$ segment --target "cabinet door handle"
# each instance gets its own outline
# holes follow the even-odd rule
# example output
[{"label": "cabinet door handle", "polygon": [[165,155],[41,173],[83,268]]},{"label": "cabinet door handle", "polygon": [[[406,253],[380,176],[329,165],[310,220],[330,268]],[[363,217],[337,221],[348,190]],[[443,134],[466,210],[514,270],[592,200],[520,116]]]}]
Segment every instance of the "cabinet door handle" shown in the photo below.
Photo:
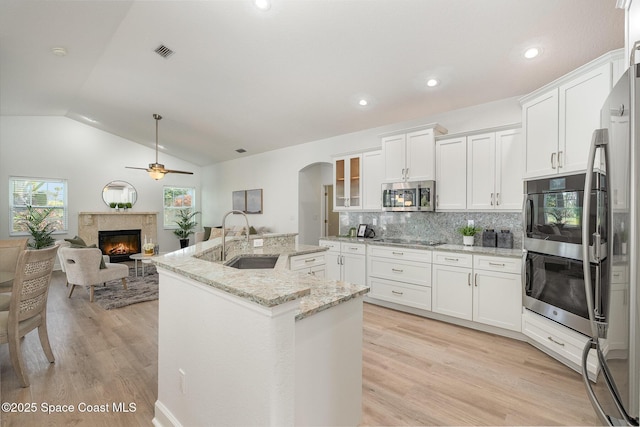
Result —
[{"label": "cabinet door handle", "polygon": [[548,336],[548,340],[549,340],[554,343],[563,347],[565,346],[565,344],[554,339],[550,336]]},{"label": "cabinet door handle", "polygon": [[496,193],[496,205],[500,205],[500,193]]},{"label": "cabinet door handle", "polygon": [[494,266],[506,267],[504,263],[499,263],[489,262],[489,265]]},{"label": "cabinet door handle", "polygon": [[402,252],[397,252],[393,251],[392,254],[396,255],[400,255],[401,256],[405,254]]},{"label": "cabinet door handle", "polygon": [[360,249],[357,247],[351,247],[348,249],[356,251]]},{"label": "cabinet door handle", "polygon": [[403,292],[399,292],[399,291],[392,290],[392,293],[396,295],[403,295]]},{"label": "cabinet door handle", "polygon": [[551,154],[551,165],[552,169],[556,169],[555,158],[556,154],[555,152]]},{"label": "cabinet door handle", "polygon": [[446,257],[444,258],[447,262],[448,261],[458,262],[460,260],[456,258],[450,258]]},{"label": "cabinet door handle", "polygon": [[478,285],[478,273],[475,273],[474,276],[474,284],[476,288]]},{"label": "cabinet door handle", "polygon": [[494,193],[491,193],[490,196],[490,205],[493,206],[494,204]]},{"label": "cabinet door handle", "polygon": [[468,286],[471,286],[471,273],[468,273]]},{"label": "cabinet door handle", "polygon": [[317,260],[314,258],[310,259],[306,259],[305,262],[305,263],[314,262]]},{"label": "cabinet door handle", "polygon": [[405,178],[405,170],[407,169],[403,168],[401,173],[403,181]]},{"label": "cabinet door handle", "polygon": [[557,165],[558,169],[562,167],[562,159],[563,151],[559,151],[558,154],[558,163]]},{"label": "cabinet door handle", "polygon": [[315,276],[315,272],[313,271],[311,271],[307,274],[314,276]]},{"label": "cabinet door handle", "polygon": [[392,271],[398,273],[402,273],[403,271],[403,269],[398,269],[392,268]]},{"label": "cabinet door handle", "polygon": [[408,180],[409,178],[409,168],[406,168],[405,173],[405,180]]}]

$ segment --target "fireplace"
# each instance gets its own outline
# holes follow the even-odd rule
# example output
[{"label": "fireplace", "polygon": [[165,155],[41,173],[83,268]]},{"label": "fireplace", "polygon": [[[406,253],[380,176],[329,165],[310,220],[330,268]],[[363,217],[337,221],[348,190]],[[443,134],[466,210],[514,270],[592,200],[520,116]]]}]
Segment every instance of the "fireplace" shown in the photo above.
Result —
[{"label": "fireplace", "polygon": [[98,234],[99,247],[104,255],[109,255],[111,262],[122,262],[130,260],[129,256],[141,252],[141,229],[135,230],[117,230],[99,231]]}]

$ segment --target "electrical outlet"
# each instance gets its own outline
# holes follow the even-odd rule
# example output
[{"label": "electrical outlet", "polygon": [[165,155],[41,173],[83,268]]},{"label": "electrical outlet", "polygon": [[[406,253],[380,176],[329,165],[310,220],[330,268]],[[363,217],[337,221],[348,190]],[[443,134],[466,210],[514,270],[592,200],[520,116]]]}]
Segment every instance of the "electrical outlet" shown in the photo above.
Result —
[{"label": "electrical outlet", "polygon": [[263,245],[263,239],[254,239],[253,242],[253,246],[256,247],[262,247]]},{"label": "electrical outlet", "polygon": [[182,394],[186,394],[186,374],[184,370],[183,369],[179,369],[178,371],[179,375],[179,381],[180,389]]},{"label": "electrical outlet", "polygon": [[474,220],[468,220],[468,226],[470,227],[474,227]]},{"label": "electrical outlet", "polygon": [[373,218],[372,220],[372,224],[373,226],[377,226],[377,218]]}]

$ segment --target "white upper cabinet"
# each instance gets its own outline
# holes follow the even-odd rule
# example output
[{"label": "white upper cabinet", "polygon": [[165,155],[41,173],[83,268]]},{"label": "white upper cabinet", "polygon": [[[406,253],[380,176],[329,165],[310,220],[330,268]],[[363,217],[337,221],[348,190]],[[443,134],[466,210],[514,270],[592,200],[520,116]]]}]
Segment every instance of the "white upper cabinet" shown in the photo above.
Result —
[{"label": "white upper cabinet", "polygon": [[594,130],[601,127],[600,110],[613,85],[613,81],[619,77],[620,71],[619,59],[622,54],[622,50],[606,54],[595,60],[521,99],[525,145],[524,158],[524,178],[535,178],[553,175],[585,171],[591,137]]},{"label": "white upper cabinet", "polygon": [[435,179],[435,136],[447,133],[445,129],[436,124],[407,132],[382,136],[382,147],[384,163],[384,178],[385,182],[419,181]]},{"label": "white upper cabinet", "polygon": [[381,149],[376,151],[364,152],[362,156],[363,194],[363,202],[362,209],[370,211],[381,210],[381,195],[382,193],[381,186],[384,179],[384,163]]},{"label": "white upper cabinet", "polygon": [[436,142],[436,160],[437,164],[436,175],[436,210],[462,210],[466,209],[467,173],[466,154],[467,148],[467,141],[465,136],[458,138],[444,139]]},{"label": "white upper cabinet", "polygon": [[362,207],[362,182],[360,174],[361,170],[362,154],[355,154],[334,159],[334,210],[360,210]]},{"label": "white upper cabinet", "polygon": [[436,143],[437,178],[436,183],[436,208],[441,211],[465,210],[489,211],[496,210],[519,211],[522,206],[522,146],[519,129],[511,125],[487,132],[440,139]]}]

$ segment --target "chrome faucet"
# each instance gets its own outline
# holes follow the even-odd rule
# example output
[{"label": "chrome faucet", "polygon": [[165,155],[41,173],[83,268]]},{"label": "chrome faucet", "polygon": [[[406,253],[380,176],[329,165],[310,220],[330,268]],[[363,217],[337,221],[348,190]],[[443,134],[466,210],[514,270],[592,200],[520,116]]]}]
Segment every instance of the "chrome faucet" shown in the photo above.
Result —
[{"label": "chrome faucet", "polygon": [[222,221],[222,246],[221,261],[225,261],[226,257],[225,240],[226,240],[225,233],[225,222],[228,215],[235,213],[241,214],[244,216],[246,223],[246,232],[247,244],[249,244],[249,231],[250,227],[247,215],[243,211],[237,210],[232,210],[224,214]]}]

